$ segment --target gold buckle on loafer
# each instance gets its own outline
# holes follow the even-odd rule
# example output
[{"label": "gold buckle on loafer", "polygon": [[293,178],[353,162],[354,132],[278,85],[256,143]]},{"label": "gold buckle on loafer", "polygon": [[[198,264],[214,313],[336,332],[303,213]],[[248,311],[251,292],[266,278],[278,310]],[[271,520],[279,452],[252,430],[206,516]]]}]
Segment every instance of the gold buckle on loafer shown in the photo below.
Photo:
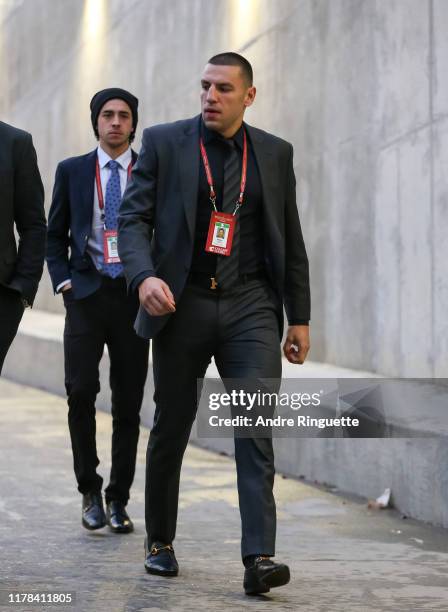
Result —
[{"label": "gold buckle on loafer", "polygon": [[152,555],[157,555],[160,551],[165,550],[169,550],[173,552],[174,552],[173,548],[171,544],[167,544],[167,545],[159,547],[156,547],[155,545],[151,548],[150,553]]}]

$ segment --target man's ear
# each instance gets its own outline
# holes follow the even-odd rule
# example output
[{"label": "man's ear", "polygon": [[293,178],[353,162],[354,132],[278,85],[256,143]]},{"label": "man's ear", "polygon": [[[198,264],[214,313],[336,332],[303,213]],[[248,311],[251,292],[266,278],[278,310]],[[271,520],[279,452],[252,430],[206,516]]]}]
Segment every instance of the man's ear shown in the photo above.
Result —
[{"label": "man's ear", "polygon": [[254,101],[256,96],[256,87],[252,86],[248,90],[246,94],[244,105],[247,107],[253,104]]}]

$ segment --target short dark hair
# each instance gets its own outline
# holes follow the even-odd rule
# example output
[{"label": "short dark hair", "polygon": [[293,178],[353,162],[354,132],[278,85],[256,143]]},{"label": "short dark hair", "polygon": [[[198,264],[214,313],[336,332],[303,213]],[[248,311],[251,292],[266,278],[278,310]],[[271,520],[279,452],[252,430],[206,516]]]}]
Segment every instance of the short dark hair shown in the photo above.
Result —
[{"label": "short dark hair", "polygon": [[234,52],[225,52],[212,56],[208,61],[209,64],[218,65],[224,65],[239,66],[243,74],[244,78],[250,87],[253,83],[253,70],[251,65],[248,60],[239,54]]}]

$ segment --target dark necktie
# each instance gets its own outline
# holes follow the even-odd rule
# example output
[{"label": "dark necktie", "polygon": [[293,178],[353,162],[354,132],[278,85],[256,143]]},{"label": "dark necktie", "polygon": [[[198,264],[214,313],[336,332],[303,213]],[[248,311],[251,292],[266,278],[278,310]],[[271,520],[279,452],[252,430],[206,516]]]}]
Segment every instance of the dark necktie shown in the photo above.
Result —
[{"label": "dark necktie", "polygon": [[[239,196],[240,190],[241,176],[240,157],[236,148],[235,143],[232,139],[225,140],[228,149],[224,164],[223,199],[222,212],[232,214]],[[231,252],[229,256],[218,255],[216,274],[216,280],[220,289],[227,289],[233,285],[237,280],[239,276],[240,229],[240,214],[238,211],[235,217],[236,224],[234,232]]]},{"label": "dark necktie", "polygon": [[[119,164],[114,160],[109,160],[108,165],[111,171],[111,174],[106,186],[105,207],[105,225],[106,229],[111,230],[117,229],[118,222],[117,218],[121,200],[121,188],[119,172]],[[123,266],[119,263],[103,263],[103,269],[104,273],[113,278],[118,277],[123,271]]]}]

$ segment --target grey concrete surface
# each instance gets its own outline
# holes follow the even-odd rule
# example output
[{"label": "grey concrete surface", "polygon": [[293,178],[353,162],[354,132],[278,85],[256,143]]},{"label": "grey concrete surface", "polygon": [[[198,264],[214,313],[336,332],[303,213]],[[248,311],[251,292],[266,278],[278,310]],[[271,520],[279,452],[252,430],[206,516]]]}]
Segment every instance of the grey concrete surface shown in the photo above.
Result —
[{"label": "grey concrete surface", "polygon": [[[441,402],[435,397],[432,387],[418,385],[412,389],[414,396],[408,406],[405,396],[400,394],[388,408],[391,419],[402,425],[409,438],[391,439],[370,439],[280,438],[274,440],[278,469],[295,477],[303,476],[311,480],[336,486],[345,492],[375,498],[387,487],[391,487],[394,506],[407,515],[448,528],[448,480],[446,475],[448,462],[446,391]],[[63,315],[34,310],[26,310],[17,336],[7,357],[3,371],[4,376],[14,381],[46,390],[65,397],[62,337],[64,321]],[[308,362],[298,368],[283,360],[283,378],[313,378],[326,379],[347,378],[372,378],[372,373],[337,367],[331,364]],[[229,454],[233,454],[233,441],[228,438],[207,438],[198,435],[196,426],[192,430],[191,441],[200,446]],[[97,399],[97,407],[110,413],[109,364],[106,350],[100,366],[101,390]],[[142,412],[142,423],[151,427],[154,412],[152,370],[150,365]],[[207,377],[219,378],[213,362],[207,372]],[[423,431],[429,437],[419,438]],[[175,381],[175,370],[173,366],[173,381]]]},{"label": "grey concrete surface", "polygon": [[[393,510],[376,511],[367,509],[365,500],[347,498],[329,490],[277,475],[275,486],[278,510],[277,556],[291,566],[292,579],[289,585],[253,599],[242,594],[242,568],[239,557],[240,527],[233,460],[189,446],[183,467],[178,530],[175,546],[181,570],[179,577],[172,579],[148,576],[143,569],[144,505],[144,461],[148,430],[142,427],[135,481],[128,509],[137,527],[130,536],[116,536],[105,529],[92,533],[83,529],[80,522],[80,496],[76,491],[72,472],[65,404],[60,397],[0,380],[0,408],[2,415],[2,438],[0,448],[0,546],[1,550],[0,591],[3,602],[7,592],[50,591],[75,593],[75,606],[24,606],[0,605],[2,612],[60,609],[99,612],[190,611],[223,612],[229,610],[284,610],[312,612],[446,611],[448,603],[448,532],[400,516]],[[99,412],[97,418],[100,471],[106,479],[109,463],[111,424],[109,415]]]},{"label": "grey concrete surface", "polygon": [[[104,86],[118,85],[132,90],[140,99],[140,124],[136,144],[138,149],[142,127],[189,116],[198,112],[199,74],[208,56],[229,49],[243,52],[253,64],[258,95],[246,121],[290,140],[295,148],[298,202],[311,263],[313,339],[311,359],[392,376],[445,377],[448,370],[448,277],[446,273],[448,220],[448,92],[447,59],[448,3],[444,0],[263,0],[49,0],[2,0],[0,7],[0,117],[33,132],[49,201],[56,165],[62,158],[86,152],[96,146],[90,127],[88,104],[93,93]],[[40,308],[62,312],[60,301],[52,297],[46,273],[36,302]]]}]

